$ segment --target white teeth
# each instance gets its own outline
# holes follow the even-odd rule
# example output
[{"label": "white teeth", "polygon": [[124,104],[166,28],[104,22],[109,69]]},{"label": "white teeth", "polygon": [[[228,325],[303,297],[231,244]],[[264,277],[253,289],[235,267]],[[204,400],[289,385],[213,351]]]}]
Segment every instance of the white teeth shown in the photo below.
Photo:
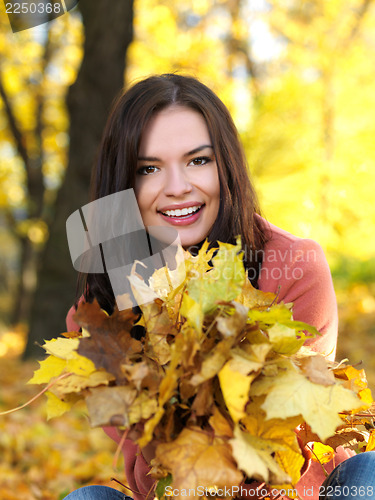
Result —
[{"label": "white teeth", "polygon": [[165,215],[173,217],[179,217],[188,215],[193,213],[200,209],[202,205],[198,205],[192,207],[180,209],[172,210],[168,210],[162,213]]}]

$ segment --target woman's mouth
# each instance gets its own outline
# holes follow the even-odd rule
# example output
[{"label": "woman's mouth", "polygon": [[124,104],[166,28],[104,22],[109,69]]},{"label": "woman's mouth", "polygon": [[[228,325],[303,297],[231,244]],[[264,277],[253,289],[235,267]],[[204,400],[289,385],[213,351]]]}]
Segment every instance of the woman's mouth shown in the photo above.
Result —
[{"label": "woman's mouth", "polygon": [[174,225],[186,225],[191,224],[197,220],[200,216],[202,210],[205,205],[204,204],[200,205],[196,205],[191,207],[179,209],[170,210],[166,210],[162,212],[159,212],[163,219]]}]

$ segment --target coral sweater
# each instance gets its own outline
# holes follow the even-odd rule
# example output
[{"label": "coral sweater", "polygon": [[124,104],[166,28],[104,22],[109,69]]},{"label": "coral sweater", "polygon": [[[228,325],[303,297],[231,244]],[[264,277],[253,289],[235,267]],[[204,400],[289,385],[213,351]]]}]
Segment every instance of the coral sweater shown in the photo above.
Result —
[{"label": "coral sweater", "polygon": [[[278,294],[278,302],[293,303],[293,316],[295,320],[303,321],[316,327],[322,335],[306,342],[312,349],[334,359],[336,347],[338,321],[336,300],[330,270],[323,251],[319,244],[312,240],[299,238],[263,220],[268,239],[263,254],[263,262],[258,282],[259,290]],[[154,480],[148,475],[149,467],[136,444],[129,440],[125,440],[122,450],[124,455],[126,478],[136,500],[144,500],[145,496],[151,492]],[[320,464],[313,462],[308,464],[307,470],[301,478],[297,486],[299,496],[306,500],[318,500],[319,494],[319,487],[325,478]],[[334,461],[324,466],[329,473],[336,465],[352,455],[338,448]],[[67,324],[68,330],[76,330],[80,328],[72,318],[75,311],[72,307],[67,316]],[[120,438],[116,428],[107,426],[104,431],[119,444]]]}]

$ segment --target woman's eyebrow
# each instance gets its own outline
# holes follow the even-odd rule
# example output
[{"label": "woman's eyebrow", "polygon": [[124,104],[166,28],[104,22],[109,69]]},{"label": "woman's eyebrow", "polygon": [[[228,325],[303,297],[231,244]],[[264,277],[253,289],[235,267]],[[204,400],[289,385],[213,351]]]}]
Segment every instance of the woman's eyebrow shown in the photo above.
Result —
[{"label": "woman's eyebrow", "polygon": [[138,161],[143,161],[154,162],[158,162],[162,161],[160,159],[156,157],[149,156],[145,157],[147,156],[143,157],[138,157]]},{"label": "woman's eyebrow", "polygon": [[[193,155],[207,148],[213,149],[213,146],[209,144],[205,144],[207,145],[202,145],[184,154],[183,156],[186,157]],[[161,160],[160,158],[152,156],[140,156],[139,158],[138,156],[138,161],[158,162],[162,161]]]},{"label": "woman's eyebrow", "polygon": [[197,147],[183,155],[186,156],[184,157],[190,156],[199,152],[207,148],[209,148],[213,149],[213,146],[209,144],[205,144],[207,145],[202,145]]}]

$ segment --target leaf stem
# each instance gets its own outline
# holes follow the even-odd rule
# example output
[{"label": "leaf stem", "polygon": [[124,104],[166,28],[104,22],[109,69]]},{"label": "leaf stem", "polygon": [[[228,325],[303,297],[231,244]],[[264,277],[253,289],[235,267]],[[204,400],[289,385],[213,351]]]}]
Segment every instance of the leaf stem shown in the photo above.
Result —
[{"label": "leaf stem", "polygon": [[[123,446],[125,440],[128,434],[130,429],[128,428],[129,429],[125,429],[119,442],[113,459],[112,467],[115,469],[117,466],[118,461],[121,450]],[[118,481],[116,479],[112,478],[113,479],[116,481]]]},{"label": "leaf stem", "polygon": [[32,403],[37,399],[43,394],[51,388],[54,384],[68,376],[72,375],[72,372],[68,372],[61,375],[54,380],[49,383],[45,388],[32,398],[28,401],[22,405],[7,411],[1,412],[0,411],[0,416],[2,416],[13,413],[26,407]]},{"label": "leaf stem", "polygon": [[320,461],[318,457],[314,451],[312,447],[307,444],[306,445],[306,446],[316,458],[318,462],[321,466],[325,475],[325,477],[328,477],[329,474],[328,473],[324,467],[324,466]]},{"label": "leaf stem", "polygon": [[126,489],[134,493],[144,496],[146,496],[142,494],[142,493],[136,490],[131,489],[129,486],[127,486],[115,478],[113,477],[111,477],[111,481],[115,481],[116,482]]}]

